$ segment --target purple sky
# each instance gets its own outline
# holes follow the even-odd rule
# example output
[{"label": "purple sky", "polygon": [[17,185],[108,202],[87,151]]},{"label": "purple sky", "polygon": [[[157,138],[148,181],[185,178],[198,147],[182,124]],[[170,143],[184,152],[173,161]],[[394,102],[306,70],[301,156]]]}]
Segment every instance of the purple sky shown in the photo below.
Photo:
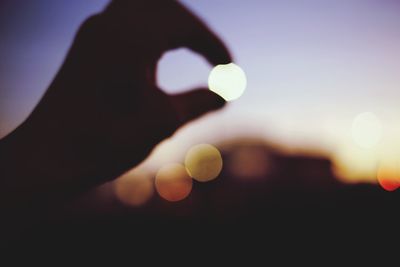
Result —
[{"label": "purple sky", "polygon": [[[337,145],[347,138],[349,122],[360,112],[372,111],[385,122],[398,125],[400,121],[400,111],[398,101],[400,94],[400,6],[396,1],[382,0],[328,0],[324,1],[298,0],[248,0],[184,0],[183,2],[207,22],[222,38],[232,51],[236,61],[248,75],[248,88],[244,95],[222,112],[207,117],[185,128],[186,136],[196,132],[199,139],[227,138],[237,134],[258,134],[288,145],[312,146],[333,151]],[[17,0],[2,0],[0,7],[0,137],[9,132],[27,116],[43,93],[57,71],[79,25],[87,16],[100,10],[109,2],[105,0],[80,1],[42,0],[31,1]],[[195,85],[205,84],[210,67],[201,58],[186,51],[180,51],[167,55],[160,64],[159,83],[170,91],[175,91]]]}]

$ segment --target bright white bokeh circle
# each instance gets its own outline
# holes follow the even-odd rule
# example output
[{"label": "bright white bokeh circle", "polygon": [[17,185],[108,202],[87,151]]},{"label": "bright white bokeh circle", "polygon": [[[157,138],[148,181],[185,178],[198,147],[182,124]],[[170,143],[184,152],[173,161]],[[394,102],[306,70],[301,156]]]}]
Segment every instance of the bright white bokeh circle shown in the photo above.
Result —
[{"label": "bright white bokeh circle", "polygon": [[215,66],[210,73],[208,80],[208,85],[210,90],[216,93],[222,97],[227,101],[231,101],[237,99],[242,95],[246,88],[247,83],[247,79],[245,74],[243,70],[237,65],[233,63],[228,64],[220,65]]}]

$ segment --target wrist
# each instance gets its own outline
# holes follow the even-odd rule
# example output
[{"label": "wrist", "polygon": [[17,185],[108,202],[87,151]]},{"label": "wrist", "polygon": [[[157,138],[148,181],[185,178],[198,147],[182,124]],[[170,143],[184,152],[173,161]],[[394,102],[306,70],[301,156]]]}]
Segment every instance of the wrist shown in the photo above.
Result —
[{"label": "wrist", "polygon": [[[46,136],[36,133],[35,128],[29,126],[29,122],[24,122],[20,127],[0,141],[0,193],[2,200],[0,205],[6,209],[29,209],[53,203],[58,198],[54,198],[62,188],[69,186],[64,182],[67,181],[66,173],[61,171],[57,172],[54,171],[62,161],[59,157],[62,155],[62,149],[53,147],[50,141],[46,140]],[[58,154],[52,153],[58,149],[60,150]]]},{"label": "wrist", "polygon": [[9,207],[20,206],[24,202],[28,202],[34,193],[32,186],[38,179],[39,174],[32,172],[30,158],[32,158],[31,154],[33,150],[32,145],[28,140],[23,137],[22,130],[23,126],[21,126],[0,141],[0,176],[2,204]]},{"label": "wrist", "polygon": [[25,123],[16,130],[4,138],[0,140],[0,211],[2,215],[2,219],[0,223],[0,232],[6,241],[12,239],[31,227],[41,222],[48,214],[49,203],[55,203],[53,199],[49,198],[49,188],[44,181],[49,181],[49,176],[45,172],[41,171],[40,165],[41,157],[37,155],[37,148],[40,142],[33,142],[29,136],[25,134]]}]

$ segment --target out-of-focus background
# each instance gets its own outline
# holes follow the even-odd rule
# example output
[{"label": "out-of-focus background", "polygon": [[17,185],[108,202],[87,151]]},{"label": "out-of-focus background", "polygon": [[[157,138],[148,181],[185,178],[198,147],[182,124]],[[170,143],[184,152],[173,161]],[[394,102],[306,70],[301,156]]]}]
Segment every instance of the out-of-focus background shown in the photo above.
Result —
[{"label": "out-of-focus background", "polygon": [[[248,135],[264,138],[283,145],[290,150],[310,150],[322,152],[331,156],[346,181],[375,181],[375,166],[382,158],[398,156],[400,143],[397,138],[400,129],[398,100],[399,95],[400,43],[400,5],[395,1],[386,0],[314,1],[310,0],[260,1],[198,1],[184,0],[183,2],[209,24],[229,46],[237,63],[244,69],[248,77],[248,89],[244,95],[222,112],[207,117],[183,129],[165,150],[173,151],[177,158],[192,143],[217,141]],[[7,0],[1,2],[0,15],[1,54],[0,71],[1,84],[0,97],[0,137],[7,134],[26,118],[44,92],[59,68],[81,22],[91,14],[100,11],[109,0],[77,1],[15,1]],[[210,67],[199,57],[185,50],[167,54],[160,64],[159,82],[168,91],[179,91],[194,85],[206,83]],[[352,133],[354,118],[365,112],[371,112],[376,116],[377,124],[364,126],[372,132],[372,145],[366,149],[356,143],[369,141]]]},{"label": "out-of-focus background", "polygon": [[[246,214],[261,208],[261,203],[268,203],[269,207],[283,205],[286,194],[291,196],[285,204],[305,206],[322,197],[328,207],[345,203],[373,205],[372,199],[386,200],[400,184],[400,108],[398,100],[400,96],[400,3],[390,0],[333,0],[329,1],[297,0],[251,0],[247,1],[231,0],[181,0],[184,4],[202,18],[225,42],[233,54],[235,61],[247,74],[248,86],[242,97],[231,103],[224,110],[207,116],[183,128],[171,139],[161,144],[147,161],[121,179],[98,188],[81,199],[72,209],[105,213],[137,208],[146,205],[161,213],[169,210],[169,215],[177,213],[200,217],[208,212],[230,216],[235,213]],[[103,9],[109,0],[65,1],[38,0],[34,1],[6,0],[0,2],[0,137],[7,135],[27,117],[45,91],[60,66],[80,24],[86,17]],[[214,145],[222,155],[223,166],[218,178],[208,183],[194,183],[180,189],[177,195],[164,194],[154,181],[160,175],[183,175],[175,164],[184,164],[186,152],[195,145],[204,143]],[[195,85],[206,84],[211,67],[200,57],[183,48],[166,54],[159,63],[158,83],[169,92],[182,91]],[[294,201],[296,192],[305,192],[300,202]],[[168,200],[184,198],[171,204]]]}]

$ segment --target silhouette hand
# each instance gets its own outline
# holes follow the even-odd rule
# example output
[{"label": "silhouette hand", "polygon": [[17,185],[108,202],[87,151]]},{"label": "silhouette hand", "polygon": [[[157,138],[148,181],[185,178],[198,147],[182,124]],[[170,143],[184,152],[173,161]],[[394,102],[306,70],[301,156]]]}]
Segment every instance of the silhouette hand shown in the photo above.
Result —
[{"label": "silhouette hand", "polygon": [[158,88],[155,77],[157,62],[165,51],[180,47],[187,47],[203,55],[212,64],[227,63],[231,61],[229,53],[222,43],[202,22],[176,1],[168,0],[146,0],[140,1],[114,0],[103,12],[86,20],[81,27],[67,56],[65,61],[47,92],[28,119],[12,134],[5,141],[10,147],[7,158],[10,169],[6,174],[19,177],[10,191],[17,190],[34,191],[39,187],[50,191],[56,188],[67,195],[70,187],[77,189],[87,188],[117,177],[146,158],[157,143],[170,136],[181,126],[205,113],[222,107],[226,101],[207,89],[198,89],[175,95],[168,95]]}]

